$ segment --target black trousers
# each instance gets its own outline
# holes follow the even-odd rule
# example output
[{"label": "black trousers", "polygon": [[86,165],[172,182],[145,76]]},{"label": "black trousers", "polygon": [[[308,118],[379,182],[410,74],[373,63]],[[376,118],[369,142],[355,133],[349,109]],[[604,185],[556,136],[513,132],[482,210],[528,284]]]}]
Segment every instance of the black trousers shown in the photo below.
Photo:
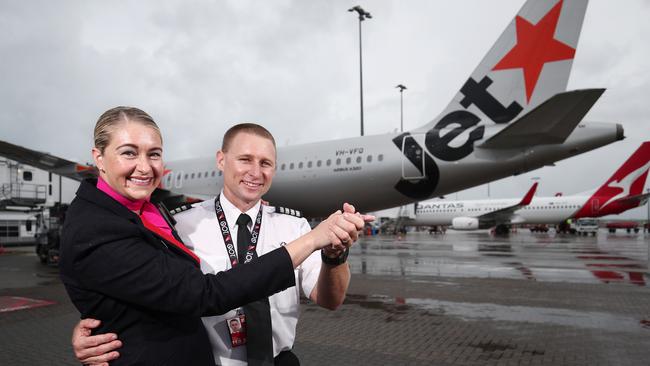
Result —
[{"label": "black trousers", "polygon": [[300,364],[298,357],[292,352],[290,351],[281,351],[274,359],[274,365],[277,366],[299,366]]}]

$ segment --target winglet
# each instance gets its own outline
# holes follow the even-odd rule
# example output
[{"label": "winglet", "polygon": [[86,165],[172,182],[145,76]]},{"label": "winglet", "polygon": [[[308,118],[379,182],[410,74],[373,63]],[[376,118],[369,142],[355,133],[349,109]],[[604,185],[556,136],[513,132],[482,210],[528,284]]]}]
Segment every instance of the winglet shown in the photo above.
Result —
[{"label": "winglet", "polygon": [[536,191],[539,182],[535,182],[529,190],[522,200],[518,205],[519,206],[525,206],[529,205]]}]

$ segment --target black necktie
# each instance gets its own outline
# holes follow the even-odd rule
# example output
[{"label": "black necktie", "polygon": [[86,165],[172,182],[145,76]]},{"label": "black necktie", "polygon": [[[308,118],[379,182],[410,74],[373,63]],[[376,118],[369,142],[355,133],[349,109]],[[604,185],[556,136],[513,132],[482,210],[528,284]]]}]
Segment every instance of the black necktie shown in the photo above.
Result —
[{"label": "black necktie", "polygon": [[248,251],[248,247],[251,243],[251,234],[248,228],[248,224],[251,222],[251,218],[247,214],[241,213],[237,220],[238,230],[237,248],[238,252],[238,258],[239,264],[244,264],[247,251]]},{"label": "black necktie", "polygon": [[[268,298],[263,299],[243,306],[246,318],[247,338],[247,355],[248,365],[252,366],[263,365],[274,365],[271,323],[270,308]],[[251,242],[251,234],[247,226],[251,219],[248,215],[242,213],[237,220],[238,230],[237,244],[238,250],[239,265],[244,264],[246,253]],[[253,252],[253,258],[257,257],[256,252]]]}]

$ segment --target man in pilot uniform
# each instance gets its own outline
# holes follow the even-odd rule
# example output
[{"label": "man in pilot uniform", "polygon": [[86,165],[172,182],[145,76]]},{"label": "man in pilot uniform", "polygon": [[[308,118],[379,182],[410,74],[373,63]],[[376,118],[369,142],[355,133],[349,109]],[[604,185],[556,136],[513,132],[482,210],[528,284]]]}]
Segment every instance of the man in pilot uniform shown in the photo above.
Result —
[{"label": "man in pilot uniform", "polygon": [[[221,150],[217,152],[217,166],[223,172],[224,188],[218,197],[176,210],[173,217],[176,222],[175,227],[183,242],[201,258],[201,268],[204,273],[216,273],[246,262],[256,255],[262,255],[301,236],[310,230],[308,222],[293,210],[262,205],[261,198],[270,188],[276,169],[276,151],[274,137],[262,126],[247,123],[234,126],[225,133]],[[350,272],[346,260],[348,251],[333,247],[311,254],[295,271],[297,285],[269,297],[266,310],[252,309],[237,309],[222,315],[202,318],[212,344],[216,365],[299,365],[298,359],[292,352],[299,312],[300,292],[320,306],[333,310],[342,304],[349,284]],[[239,335],[234,335],[229,325],[233,319],[240,320],[247,340],[242,342]],[[238,238],[247,236],[248,247],[238,248]],[[270,329],[263,330],[264,326],[252,325],[253,315],[257,323],[269,323],[270,312]],[[347,204],[343,209],[347,212],[354,213],[354,208]],[[264,349],[260,355],[259,347]],[[261,342],[266,345],[258,347]]]},{"label": "man in pilot uniform", "polygon": [[[238,243],[240,215],[245,214],[246,227],[254,236],[258,214],[261,218],[256,249],[257,255],[263,255],[301,236],[310,230],[308,222],[293,210],[279,209],[261,204],[261,197],[269,190],[276,168],[276,154],[275,143],[271,134],[261,126],[253,124],[241,124],[233,127],[225,134],[221,150],[217,154],[217,166],[223,172],[224,186],[221,194],[216,198],[193,205],[191,209],[175,214],[176,228],[185,244],[201,258],[201,268],[204,273],[214,273],[232,268],[232,261],[224,241],[222,225],[227,223],[232,243]],[[268,300],[270,309],[272,336],[273,355],[280,364],[297,364],[297,359],[291,352],[295,338],[295,331],[299,315],[300,291],[314,302],[329,309],[335,309],[342,303],[349,283],[350,271],[345,261],[347,253],[331,249],[320,253],[314,253],[295,270],[296,286],[271,296]],[[247,355],[247,345],[233,347],[227,321],[238,316],[242,311],[233,310],[223,315],[203,318],[204,325],[209,335],[217,364],[224,365],[246,365]],[[216,213],[222,210],[226,220],[219,220]],[[249,336],[258,330],[247,325]],[[237,249],[238,258],[242,258],[241,250]],[[323,260],[329,264],[322,265]]]}]

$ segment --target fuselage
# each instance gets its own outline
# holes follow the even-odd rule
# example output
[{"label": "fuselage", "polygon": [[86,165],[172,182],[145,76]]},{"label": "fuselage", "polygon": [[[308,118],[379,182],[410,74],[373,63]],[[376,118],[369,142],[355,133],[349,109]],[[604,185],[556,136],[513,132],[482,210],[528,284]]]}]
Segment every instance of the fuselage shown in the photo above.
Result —
[{"label": "fuselage", "polygon": [[[434,158],[445,149],[453,149],[449,145],[437,146],[432,151],[424,142],[427,133],[411,132],[415,142],[400,138],[400,134],[388,134],[369,136],[277,148],[277,171],[272,187],[264,198],[273,204],[301,210],[306,215],[312,217],[322,217],[340,208],[344,202],[348,202],[365,212],[388,208],[448,194],[509,176],[523,173],[622,139],[621,125],[601,123],[585,123],[578,126],[563,144],[531,146],[525,149],[489,150],[473,148],[471,154],[452,162]],[[168,171],[162,182],[163,187],[173,192],[201,198],[216,195],[221,189],[223,182],[213,157],[208,157],[166,163]],[[502,126],[486,126],[485,139],[493,134],[490,130],[500,130]],[[409,143],[414,146],[401,146]]]},{"label": "fuselage", "polygon": [[[517,199],[488,200],[444,201],[430,201],[417,204],[415,225],[451,225],[454,218],[463,217],[477,217],[507,207],[515,205],[521,200]],[[559,224],[572,217],[588,200],[589,196],[577,195],[573,196],[545,197],[534,198],[529,205],[520,208],[513,213],[510,220],[507,224]]]}]

